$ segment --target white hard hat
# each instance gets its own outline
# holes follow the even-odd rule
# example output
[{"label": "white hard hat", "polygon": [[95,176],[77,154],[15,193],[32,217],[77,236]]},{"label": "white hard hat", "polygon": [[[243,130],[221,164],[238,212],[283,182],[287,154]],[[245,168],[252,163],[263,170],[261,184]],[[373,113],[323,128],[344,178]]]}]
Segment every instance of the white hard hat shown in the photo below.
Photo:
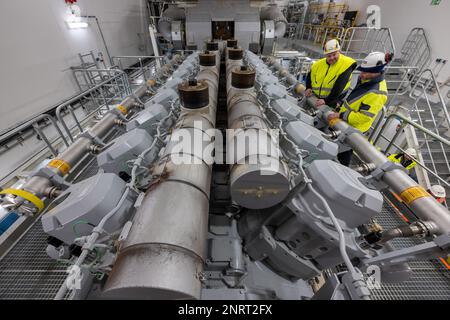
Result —
[{"label": "white hard hat", "polygon": [[444,187],[440,185],[434,185],[430,187],[430,192],[434,197],[439,198],[445,198],[446,196],[446,192]]},{"label": "white hard hat", "polygon": [[391,61],[392,57],[392,55],[388,53],[387,54],[380,52],[372,52],[363,60],[361,64],[357,69],[358,70],[364,72],[377,73],[382,72],[387,64]]},{"label": "white hard hat", "polygon": [[324,54],[327,54],[335,52],[340,50],[341,48],[338,40],[337,39],[334,39],[327,41],[324,47]]},{"label": "white hard hat", "polygon": [[410,156],[415,158],[417,157],[417,153],[415,149],[413,148],[409,148],[405,150],[405,154],[409,155]]}]

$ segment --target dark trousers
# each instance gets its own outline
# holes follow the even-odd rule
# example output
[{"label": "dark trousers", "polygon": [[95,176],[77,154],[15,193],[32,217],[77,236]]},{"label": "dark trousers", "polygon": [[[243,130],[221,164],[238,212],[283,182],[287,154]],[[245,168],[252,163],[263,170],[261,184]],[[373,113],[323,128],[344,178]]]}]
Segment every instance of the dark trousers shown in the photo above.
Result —
[{"label": "dark trousers", "polygon": [[348,167],[350,164],[353,154],[353,150],[349,150],[338,154],[337,157],[339,162],[343,165]]}]

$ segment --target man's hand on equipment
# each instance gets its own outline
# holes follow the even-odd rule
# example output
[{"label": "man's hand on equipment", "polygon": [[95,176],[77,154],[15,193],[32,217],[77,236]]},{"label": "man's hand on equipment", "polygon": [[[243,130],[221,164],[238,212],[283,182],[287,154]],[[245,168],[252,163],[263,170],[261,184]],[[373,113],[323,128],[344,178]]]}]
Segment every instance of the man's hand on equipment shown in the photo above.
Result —
[{"label": "man's hand on equipment", "polygon": [[306,89],[304,93],[305,96],[308,97],[309,97],[313,94],[312,89]]},{"label": "man's hand on equipment", "polygon": [[329,115],[328,114],[327,121],[329,122],[334,119],[340,118],[339,117],[339,113],[334,112],[332,113]]},{"label": "man's hand on equipment", "polygon": [[325,100],[323,99],[318,99],[315,104],[316,108],[317,107],[324,105],[325,105]]}]

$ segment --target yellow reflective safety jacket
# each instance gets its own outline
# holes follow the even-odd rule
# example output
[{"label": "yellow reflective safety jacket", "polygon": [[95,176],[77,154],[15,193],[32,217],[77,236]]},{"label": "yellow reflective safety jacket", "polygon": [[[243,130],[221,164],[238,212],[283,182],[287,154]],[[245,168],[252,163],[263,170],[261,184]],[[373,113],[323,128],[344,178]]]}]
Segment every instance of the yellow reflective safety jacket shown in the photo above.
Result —
[{"label": "yellow reflective safety jacket", "polygon": [[398,153],[400,154],[392,154],[387,158],[391,161],[395,163],[399,163],[400,164],[408,170],[410,170],[416,166],[416,162],[413,160],[408,160],[404,159],[404,154],[402,153]]},{"label": "yellow reflective safety jacket", "polygon": [[[321,59],[315,62],[311,67],[311,88],[315,95],[319,98],[323,99],[327,97],[331,92],[339,76],[350,68],[353,70],[356,65],[356,61],[353,59],[342,54],[341,53],[338,60],[334,65],[329,65],[326,60],[326,58]],[[349,89],[351,81],[351,74],[343,90],[343,93]]]},{"label": "yellow reflective safety jacket", "polygon": [[387,85],[383,75],[379,76],[379,77],[363,82],[358,81],[358,83],[347,98],[343,102],[339,111],[341,119],[345,120],[350,125],[364,133],[369,130],[373,122],[376,118],[378,114],[385,104],[387,100]]}]

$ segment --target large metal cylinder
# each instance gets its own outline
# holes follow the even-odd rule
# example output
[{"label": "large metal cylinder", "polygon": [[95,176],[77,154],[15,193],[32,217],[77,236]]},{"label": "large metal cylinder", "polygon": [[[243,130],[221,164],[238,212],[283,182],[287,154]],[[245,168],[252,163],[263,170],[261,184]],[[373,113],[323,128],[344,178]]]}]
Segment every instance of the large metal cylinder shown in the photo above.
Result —
[{"label": "large metal cylinder", "polygon": [[[152,174],[162,178],[150,187],[141,205],[136,212],[130,232],[123,244],[120,253],[104,289],[105,297],[125,299],[200,299],[203,267],[206,257],[208,216],[209,212],[209,198],[212,164],[206,161],[203,154],[214,138],[208,130],[214,128],[219,76],[218,64],[213,66],[201,66],[198,78],[209,86],[209,104],[203,108],[193,109],[183,108],[172,135],[189,132],[192,145],[201,141],[201,147],[179,151],[176,140],[172,139],[168,144],[162,157],[153,170]],[[190,161],[179,163],[174,160],[176,156]]]},{"label": "large metal cylinder", "polygon": [[289,191],[289,180],[286,166],[279,158],[279,147],[261,112],[252,83],[254,79],[254,70],[250,71],[247,67],[242,68],[242,58],[237,49],[228,49],[229,56],[227,60],[227,88],[228,94],[227,101],[229,129],[234,129],[234,133],[227,142],[227,159],[229,163],[234,163],[230,170],[230,182],[231,194],[233,201],[244,207],[252,209],[259,209],[271,207],[282,201],[287,195]]}]

